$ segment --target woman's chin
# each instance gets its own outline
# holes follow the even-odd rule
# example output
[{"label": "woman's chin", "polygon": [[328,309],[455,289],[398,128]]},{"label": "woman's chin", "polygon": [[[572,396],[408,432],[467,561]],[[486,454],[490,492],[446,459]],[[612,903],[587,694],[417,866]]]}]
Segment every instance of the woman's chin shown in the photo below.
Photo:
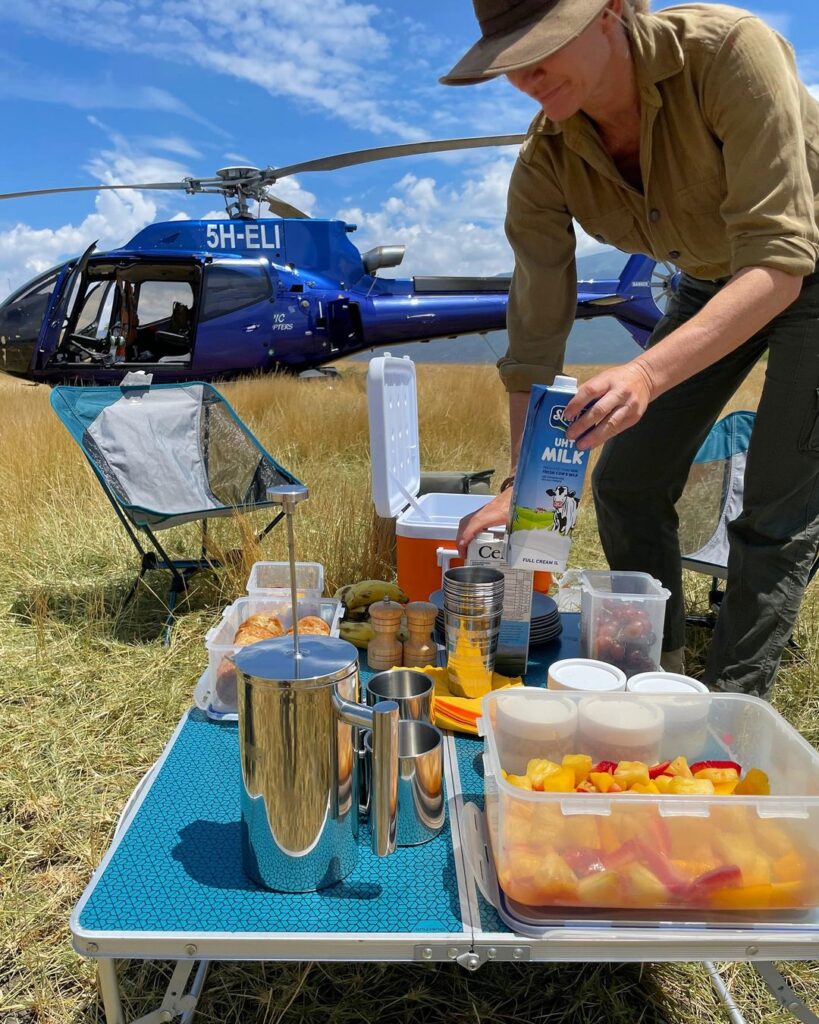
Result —
[{"label": "woman's chin", "polygon": [[558,122],[564,121],[570,118],[579,110],[579,106],[573,97],[569,96],[563,97],[559,95],[553,99],[541,104],[542,110],[551,121]]}]

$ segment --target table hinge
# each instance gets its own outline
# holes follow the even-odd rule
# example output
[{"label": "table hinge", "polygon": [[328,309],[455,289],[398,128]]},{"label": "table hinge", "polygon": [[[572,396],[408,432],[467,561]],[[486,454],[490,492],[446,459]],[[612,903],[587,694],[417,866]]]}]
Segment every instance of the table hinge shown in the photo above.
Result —
[{"label": "table hinge", "polygon": [[494,945],[490,943],[480,943],[469,947],[456,944],[445,946],[428,944],[414,946],[414,957],[415,961],[441,963],[447,961],[457,963],[468,971],[474,972],[485,963],[490,961],[507,962],[528,962],[531,958],[531,949],[524,944],[508,945]]}]

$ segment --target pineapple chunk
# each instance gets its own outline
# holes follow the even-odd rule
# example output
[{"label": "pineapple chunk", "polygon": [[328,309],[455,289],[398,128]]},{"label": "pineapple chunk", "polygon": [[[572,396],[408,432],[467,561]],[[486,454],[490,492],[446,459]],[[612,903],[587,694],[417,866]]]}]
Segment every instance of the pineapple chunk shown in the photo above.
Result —
[{"label": "pineapple chunk", "polygon": [[673,778],[669,787],[668,793],[674,795],[714,795],[715,792],[713,783],[706,779],[696,779],[689,777],[682,777],[678,776]]},{"label": "pineapple chunk", "polygon": [[563,757],[562,762],[562,766],[572,768],[575,779],[575,785],[579,785],[587,780],[589,777],[593,763],[592,759],[589,755],[581,754],[568,754]]}]

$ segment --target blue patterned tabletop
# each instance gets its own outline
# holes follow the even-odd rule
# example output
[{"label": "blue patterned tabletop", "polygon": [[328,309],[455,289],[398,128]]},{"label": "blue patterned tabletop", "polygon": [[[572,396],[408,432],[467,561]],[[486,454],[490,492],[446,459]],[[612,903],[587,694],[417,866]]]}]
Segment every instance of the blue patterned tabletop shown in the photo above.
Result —
[{"label": "blue patterned tabletop", "polygon": [[401,848],[388,858],[378,858],[370,851],[366,828],[362,828],[359,861],[353,872],[339,884],[314,893],[290,894],[270,892],[256,885],[243,873],[240,848],[239,757],[237,724],[212,722],[197,709],[190,712],[165,761],[80,913],[79,926],[87,932],[221,932],[307,932],[342,933],[463,932],[449,822],[435,840],[421,847]]},{"label": "blue patterned tabletop", "polygon": [[[439,837],[423,846],[399,849],[388,858],[378,858],[370,851],[366,827],[362,827],[359,862],[353,872],[339,884],[314,893],[286,894],[261,889],[246,877],[241,864],[238,735],[236,723],[215,723],[195,708],[187,715],[160,768],[90,891],[79,915],[79,927],[86,933],[311,933],[455,933],[464,932],[449,817]],[[577,654],[577,616],[565,615],[563,636],[552,644],[534,650],[526,684],[544,685],[547,666],[557,658]],[[481,741],[457,738],[460,768],[466,799],[482,801],[482,784],[478,772]],[[372,674],[363,666],[362,682]]]}]

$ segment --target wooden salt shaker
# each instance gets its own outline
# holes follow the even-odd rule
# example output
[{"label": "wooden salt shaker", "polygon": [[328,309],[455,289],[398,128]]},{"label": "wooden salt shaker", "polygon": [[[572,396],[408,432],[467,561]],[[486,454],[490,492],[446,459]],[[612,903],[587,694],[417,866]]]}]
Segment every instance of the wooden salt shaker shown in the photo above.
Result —
[{"label": "wooden salt shaker", "polygon": [[382,601],[375,602],[369,606],[370,619],[376,635],[369,643],[367,653],[368,664],[371,669],[380,671],[403,665],[403,646],[397,635],[405,607],[386,598]]},{"label": "wooden salt shaker", "polygon": [[415,601],[406,605],[404,610],[409,636],[404,645],[404,665],[408,667],[423,667],[436,664],[437,648],[431,636],[438,610],[435,605],[430,602]]}]

